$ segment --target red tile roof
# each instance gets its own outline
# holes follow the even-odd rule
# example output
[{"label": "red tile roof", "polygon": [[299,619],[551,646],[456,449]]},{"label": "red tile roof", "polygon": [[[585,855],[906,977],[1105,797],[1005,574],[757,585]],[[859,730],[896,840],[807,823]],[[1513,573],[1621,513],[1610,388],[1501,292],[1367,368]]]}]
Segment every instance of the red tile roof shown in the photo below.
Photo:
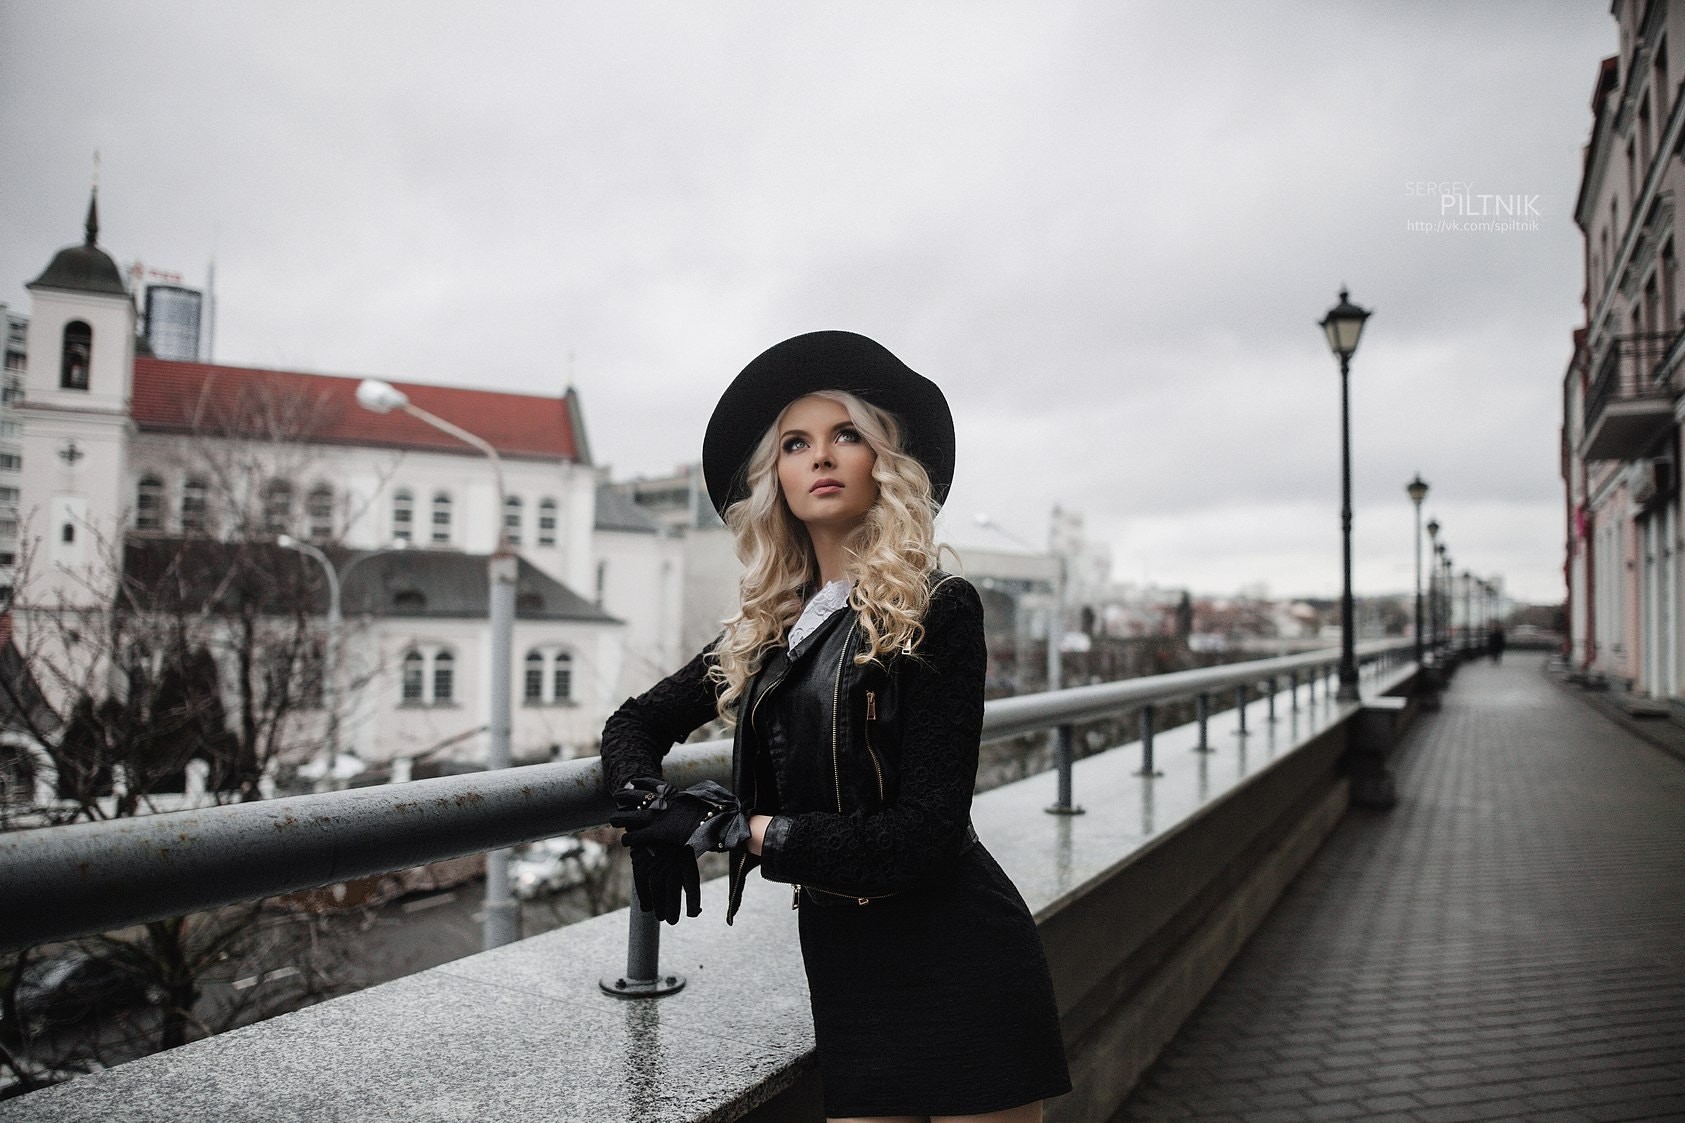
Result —
[{"label": "red tile roof", "polygon": [[[136,356],[131,415],[142,431],[186,432],[433,451],[480,453],[453,437],[402,412],[379,414],[361,408],[354,395],[360,379],[274,370],[211,365]],[[451,387],[394,382],[416,406],[483,438],[503,455],[580,460],[569,397],[547,397]]]}]

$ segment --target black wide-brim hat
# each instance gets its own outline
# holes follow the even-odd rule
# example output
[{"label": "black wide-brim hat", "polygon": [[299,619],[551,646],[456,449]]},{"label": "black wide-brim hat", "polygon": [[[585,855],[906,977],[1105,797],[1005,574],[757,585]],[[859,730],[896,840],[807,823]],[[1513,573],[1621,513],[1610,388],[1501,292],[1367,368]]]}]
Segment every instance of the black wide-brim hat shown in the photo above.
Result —
[{"label": "black wide-brim hat", "polygon": [[708,424],[703,445],[703,470],[711,501],[721,515],[730,504],[748,496],[747,463],[764,434],[789,404],[821,389],[846,391],[894,415],[901,425],[905,450],[922,464],[930,478],[936,504],[942,505],[952,483],[955,455],[955,434],[951,411],[941,390],[876,341],[856,333],[832,330],[809,333],[777,343],[750,362],[725,390]]}]

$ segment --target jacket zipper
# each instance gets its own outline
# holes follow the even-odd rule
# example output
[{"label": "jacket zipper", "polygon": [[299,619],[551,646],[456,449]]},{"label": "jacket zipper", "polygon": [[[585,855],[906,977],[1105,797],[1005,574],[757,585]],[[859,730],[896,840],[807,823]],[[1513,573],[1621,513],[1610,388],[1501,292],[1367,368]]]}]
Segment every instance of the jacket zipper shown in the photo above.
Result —
[{"label": "jacket zipper", "polygon": [[850,649],[850,642],[858,624],[858,617],[856,616],[845,639],[835,668],[831,738],[831,743],[833,762],[833,776],[836,798],[837,814],[843,813],[840,783],[840,770],[838,740],[838,714],[840,707],[840,684],[842,667]]},{"label": "jacket zipper", "polygon": [[[732,879],[735,883],[728,892],[728,910],[732,901],[738,899],[746,880],[747,854],[740,860],[733,861],[736,868]],[[754,724],[759,704],[770,691],[780,684],[788,673],[788,669],[755,697],[749,716],[749,723],[748,735],[753,736],[755,732]],[[750,797],[746,805],[751,811],[755,808],[758,792],[758,783],[755,769],[751,767],[747,771],[746,779],[749,787]]]},{"label": "jacket zipper", "polygon": [[882,768],[879,759],[872,746],[870,738],[871,724],[876,721],[876,707],[875,692],[869,690],[866,694],[866,710],[865,747],[875,769],[880,806],[884,804],[886,799]]}]

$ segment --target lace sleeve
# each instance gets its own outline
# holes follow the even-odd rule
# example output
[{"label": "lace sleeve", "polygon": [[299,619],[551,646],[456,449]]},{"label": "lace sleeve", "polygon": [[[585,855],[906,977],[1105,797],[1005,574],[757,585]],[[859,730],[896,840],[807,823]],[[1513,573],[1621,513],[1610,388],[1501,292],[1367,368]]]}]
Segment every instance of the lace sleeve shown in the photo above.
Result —
[{"label": "lace sleeve", "polygon": [[958,851],[964,840],[975,782],[982,721],[986,652],[981,601],[975,589],[963,579],[950,579],[938,589],[925,618],[926,637],[914,656],[902,658],[898,673],[903,675],[902,776],[898,801],[874,815],[816,812],[774,817],[765,834],[762,857],[764,875],[770,880],[810,884],[842,892],[867,894],[891,892],[917,882]]},{"label": "lace sleeve", "polygon": [[716,696],[714,686],[706,677],[715,644],[711,644],[686,665],[639,696],[625,701],[605,723],[601,745],[604,790],[611,794],[633,778],[643,776],[661,777],[661,760],[671,748],[716,715]]}]

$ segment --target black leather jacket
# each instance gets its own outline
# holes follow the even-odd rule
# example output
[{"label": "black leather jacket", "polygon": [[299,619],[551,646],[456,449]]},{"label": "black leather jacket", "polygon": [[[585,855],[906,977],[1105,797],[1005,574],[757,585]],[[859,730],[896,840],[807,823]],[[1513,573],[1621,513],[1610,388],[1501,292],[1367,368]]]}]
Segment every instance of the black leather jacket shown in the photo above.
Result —
[{"label": "black leather jacket", "polygon": [[[975,839],[968,822],[981,728],[986,657],[981,603],[974,588],[962,578],[937,573],[921,640],[913,653],[859,665],[852,658],[865,647],[854,611],[838,610],[792,653],[782,649],[770,654],[738,705],[731,783],[747,814],[773,814],[759,859],[742,850],[732,853],[728,924],[739,906],[747,874],[759,863],[765,876],[862,901],[897,892],[940,870]],[[706,678],[711,648],[648,692],[623,704],[605,725],[602,747],[605,784],[611,792],[636,776],[659,775],[659,758],[715,714],[715,691]]]}]

